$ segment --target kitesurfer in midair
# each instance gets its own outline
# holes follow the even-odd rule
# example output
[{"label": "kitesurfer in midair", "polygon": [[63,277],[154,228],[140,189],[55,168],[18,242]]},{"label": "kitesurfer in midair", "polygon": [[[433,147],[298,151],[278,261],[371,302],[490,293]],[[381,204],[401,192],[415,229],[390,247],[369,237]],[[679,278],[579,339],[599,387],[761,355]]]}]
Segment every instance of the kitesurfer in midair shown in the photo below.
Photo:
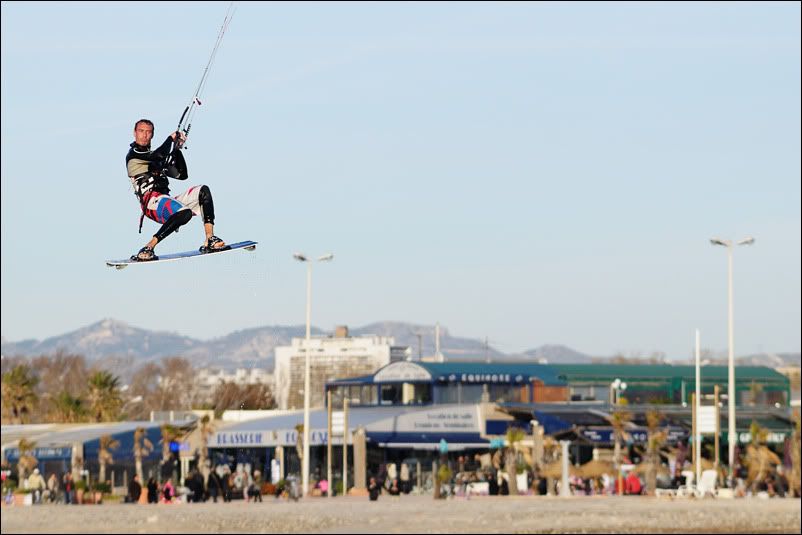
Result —
[{"label": "kitesurfer in midair", "polygon": [[126,157],[127,173],[132,183],[142,211],[140,222],[140,233],[143,218],[146,217],[162,225],[149,242],[135,255],[130,258],[137,261],[157,260],[154,249],[158,243],[190,221],[193,215],[202,216],[206,240],[199,250],[204,253],[226,249],[226,244],[214,234],[214,206],[210,190],[207,185],[193,186],[183,193],[175,196],[170,196],[169,179],[186,180],[188,176],[186,164],[180,149],[186,140],[186,134],[180,130],[172,133],[155,151],[150,148],[154,132],[154,125],[149,119],[140,119],[134,124],[134,140]]}]

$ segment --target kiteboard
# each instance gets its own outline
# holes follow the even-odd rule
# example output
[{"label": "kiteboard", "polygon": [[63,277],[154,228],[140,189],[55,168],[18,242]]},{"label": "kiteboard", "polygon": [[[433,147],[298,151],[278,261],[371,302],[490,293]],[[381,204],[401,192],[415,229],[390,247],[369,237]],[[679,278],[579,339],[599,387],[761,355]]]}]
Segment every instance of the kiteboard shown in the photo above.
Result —
[{"label": "kiteboard", "polygon": [[244,241],[228,245],[221,249],[203,253],[198,250],[162,255],[157,255],[157,259],[145,261],[136,260],[131,258],[118,260],[110,260],[106,261],[106,265],[118,269],[123,269],[129,265],[146,264],[154,264],[168,261],[172,261],[202,256],[215,255],[230,251],[241,250],[251,251],[255,250],[258,242],[250,241]]}]

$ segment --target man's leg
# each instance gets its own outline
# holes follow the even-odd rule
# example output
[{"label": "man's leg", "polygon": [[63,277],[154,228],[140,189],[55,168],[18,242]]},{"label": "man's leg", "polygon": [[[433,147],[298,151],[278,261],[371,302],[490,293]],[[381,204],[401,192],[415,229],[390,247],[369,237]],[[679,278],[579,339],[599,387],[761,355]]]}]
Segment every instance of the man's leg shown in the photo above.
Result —
[{"label": "man's leg", "polygon": [[179,228],[190,221],[193,215],[190,209],[183,209],[171,215],[148,243],[149,246],[153,247],[174,232],[178,231]]},{"label": "man's leg", "polygon": [[156,245],[182,226],[190,221],[193,215],[190,209],[182,209],[170,216],[167,220],[140,252],[136,255],[139,260],[151,260],[154,256],[153,251]]},{"label": "man's leg", "polygon": [[156,194],[147,200],[147,206],[145,212],[148,218],[162,225],[149,242],[132,258],[144,261],[156,259],[153,249],[156,245],[189,221],[193,214],[191,207],[184,205],[178,198],[174,198],[161,194]]},{"label": "man's leg", "polygon": [[213,200],[208,186],[202,185],[199,191],[198,198],[204,223],[204,228],[206,239],[206,246],[212,249],[220,249],[224,248],[226,244],[222,240],[218,240],[210,244],[211,239],[214,237],[214,223],[215,217]]},{"label": "man's leg", "polygon": [[204,244],[204,248],[217,249],[221,249],[226,246],[225,242],[214,236],[214,226],[215,218],[214,205],[211,193],[209,187],[205,185],[191,187],[185,192],[176,196],[175,199],[185,207],[189,208],[196,214],[201,216],[203,220],[206,239]]}]

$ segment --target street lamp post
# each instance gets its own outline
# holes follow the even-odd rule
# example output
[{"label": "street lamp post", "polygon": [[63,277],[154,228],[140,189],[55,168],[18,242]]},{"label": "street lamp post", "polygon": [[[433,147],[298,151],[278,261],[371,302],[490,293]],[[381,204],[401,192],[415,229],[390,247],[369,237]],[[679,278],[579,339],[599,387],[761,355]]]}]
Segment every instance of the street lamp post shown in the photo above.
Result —
[{"label": "street lamp post", "polygon": [[612,403],[614,405],[618,405],[621,392],[625,391],[627,387],[627,384],[617,377],[611,384],[611,388],[613,392],[613,396]]},{"label": "street lamp post", "polygon": [[[312,259],[300,253],[295,253],[293,256],[296,260],[307,263],[307,288],[306,321],[305,363],[304,386],[304,413],[303,436],[302,483],[302,488],[304,497],[308,494],[309,486],[310,442],[309,437],[310,421],[310,362],[311,340],[311,291]],[[317,261],[329,261],[333,259],[333,254],[328,254],[318,258]]]},{"label": "street lamp post", "polygon": [[[728,258],[728,425],[728,451],[730,484],[732,485],[734,473],[734,450],[737,439],[736,430],[735,407],[735,383],[734,360],[734,323],[733,300],[733,241],[713,237],[710,241],[714,245],[720,245],[727,248]],[[736,245],[751,245],[755,241],[753,237],[748,237],[739,241]]]}]

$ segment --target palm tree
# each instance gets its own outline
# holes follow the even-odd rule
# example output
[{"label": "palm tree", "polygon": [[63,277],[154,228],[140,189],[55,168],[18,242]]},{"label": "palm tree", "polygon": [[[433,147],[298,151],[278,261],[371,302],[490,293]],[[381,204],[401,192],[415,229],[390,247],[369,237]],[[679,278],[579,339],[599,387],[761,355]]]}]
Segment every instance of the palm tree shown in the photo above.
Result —
[{"label": "palm tree", "polygon": [[63,391],[53,399],[53,414],[52,418],[56,421],[66,423],[72,423],[85,421],[86,416],[86,410],[83,404],[83,400],[78,397],[73,397],[68,391]]},{"label": "palm tree", "polygon": [[616,410],[608,418],[613,428],[614,440],[614,466],[617,472],[619,481],[618,484],[620,488],[622,485],[622,475],[621,471],[622,459],[622,443],[630,437],[626,431],[627,425],[632,419],[631,413],[624,410]]},{"label": "palm tree", "polygon": [[19,440],[17,448],[19,453],[18,468],[19,485],[21,486],[28,472],[32,471],[38,464],[38,460],[33,456],[33,452],[36,446],[36,442],[23,438]]},{"label": "palm tree", "polygon": [[80,442],[73,442],[71,457],[71,470],[74,481],[76,482],[82,479],[82,474],[84,466],[83,449],[83,444]]},{"label": "palm tree", "polygon": [[98,422],[116,420],[122,406],[122,401],[119,390],[119,378],[106,371],[97,371],[89,378],[88,404],[93,418]]},{"label": "palm tree", "polygon": [[201,446],[198,459],[198,469],[204,477],[204,481],[207,479],[208,471],[206,464],[208,456],[208,442],[211,435],[215,430],[215,429],[208,414],[205,414],[200,420],[200,425],[199,430],[201,442]]},{"label": "palm tree", "polygon": [[667,432],[664,430],[658,430],[662,417],[659,411],[651,410],[646,413],[648,433],[648,441],[646,458],[648,463],[647,467],[646,482],[647,490],[650,495],[655,494],[657,479],[657,471],[661,463],[660,450],[667,439]]},{"label": "palm tree", "polygon": [[140,482],[144,482],[142,463],[142,459],[152,452],[154,447],[153,443],[147,438],[145,428],[141,427],[137,427],[134,433],[133,442],[133,450],[135,461],[136,472],[139,477]]},{"label": "palm tree", "polygon": [[524,437],[524,431],[518,427],[508,427],[506,435],[507,446],[505,458],[505,467],[507,472],[509,493],[514,496],[518,494],[517,481],[517,455],[516,446]]},{"label": "palm tree", "polygon": [[99,442],[98,456],[99,468],[99,482],[103,484],[106,480],[106,464],[113,464],[113,458],[110,451],[118,448],[120,444],[118,440],[114,439],[113,436],[107,434],[100,437]]},{"label": "palm tree", "polygon": [[12,425],[26,423],[38,400],[35,389],[39,379],[28,365],[21,364],[16,366],[2,375],[2,399],[3,413],[7,413],[11,420]]},{"label": "palm tree", "polygon": [[304,424],[298,424],[295,426],[296,434],[296,443],[295,448],[302,467],[303,465],[303,453],[304,451],[303,446],[303,442]]},{"label": "palm tree", "polygon": [[802,418],[799,410],[793,412],[794,428],[794,432],[791,438],[792,441],[791,448],[792,468],[790,485],[790,489],[797,497],[802,494],[801,466],[802,462]]},{"label": "palm tree", "polygon": [[170,461],[171,455],[171,443],[181,436],[181,432],[179,428],[170,424],[163,424],[160,428],[161,432],[162,452],[162,464],[163,466]]},{"label": "palm tree", "polygon": [[751,442],[747,447],[745,462],[748,471],[747,478],[751,485],[753,493],[757,491],[757,487],[765,478],[768,472],[768,467],[779,465],[781,461],[778,456],[765,445],[769,431],[753,421],[750,427]]}]

